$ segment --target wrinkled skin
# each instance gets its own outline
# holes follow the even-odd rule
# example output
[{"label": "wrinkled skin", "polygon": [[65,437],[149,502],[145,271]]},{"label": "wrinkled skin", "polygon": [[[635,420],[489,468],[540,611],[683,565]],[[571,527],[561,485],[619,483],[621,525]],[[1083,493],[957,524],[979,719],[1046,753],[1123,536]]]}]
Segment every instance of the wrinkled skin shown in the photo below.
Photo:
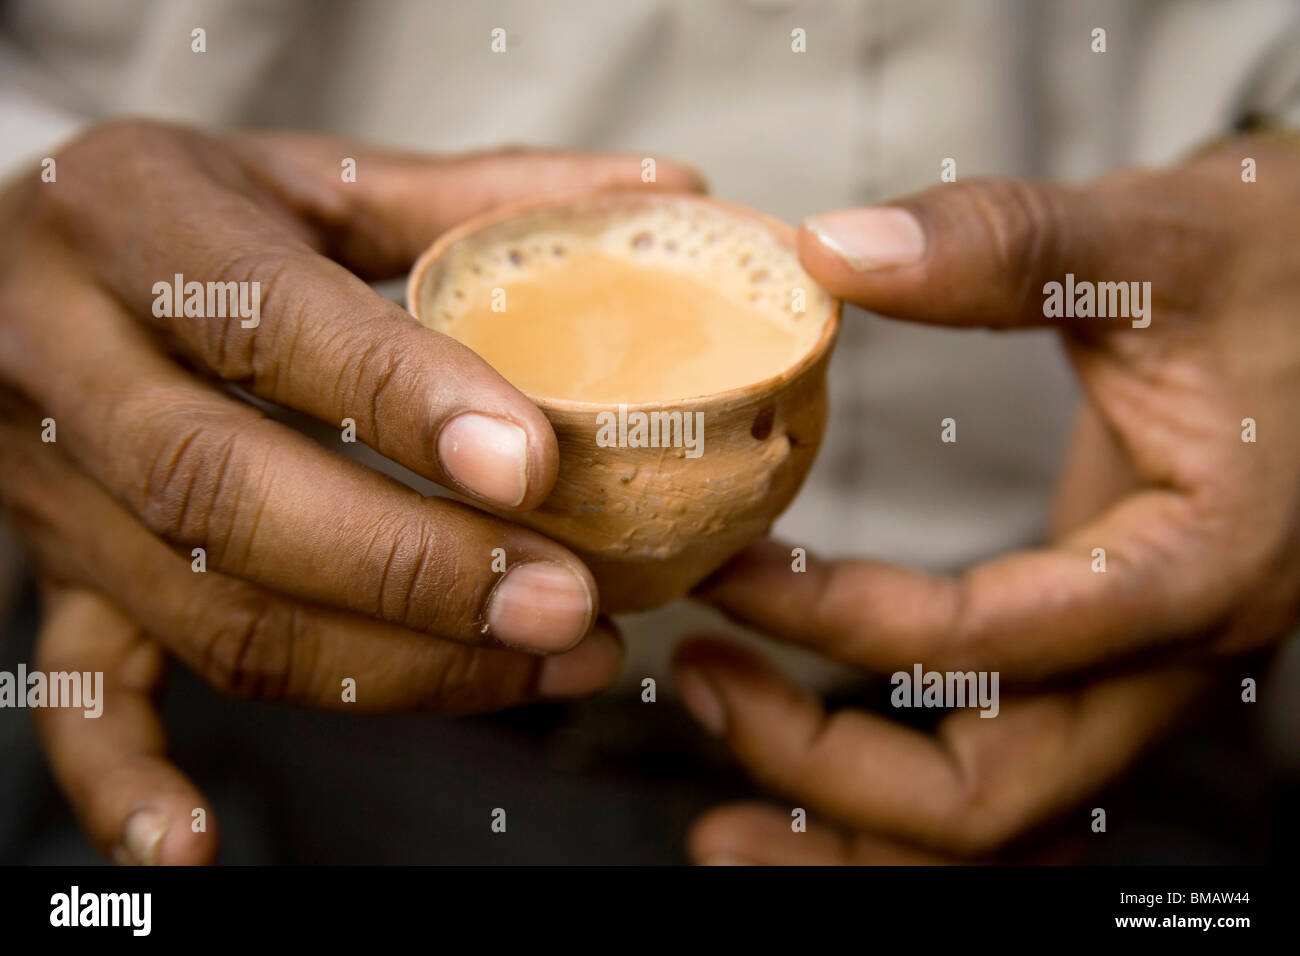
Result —
[{"label": "wrinkled skin", "polygon": [[[170,655],[232,695],[313,706],[470,712],[591,693],[615,679],[622,648],[610,624],[596,619],[595,583],[576,555],[535,533],[450,500],[427,498],[318,445],[229,393],[228,384],[337,428],[351,417],[359,440],[417,473],[496,506],[528,510],[547,498],[558,467],[555,437],[541,412],[468,349],[419,325],[363,281],[398,275],[448,226],[504,202],[631,186],[642,188],[640,157],[514,151],[449,158],[390,153],[323,138],[289,134],[208,133],[145,121],[97,127],[56,153],[56,181],[42,182],[35,168],[0,195],[0,491],[40,575],[48,609],[36,654],[41,667],[106,673],[105,715],[96,722],[53,710],[34,711],[55,773],[90,835],[108,854],[127,862],[202,862],[216,853],[216,820],[202,834],[190,832],[191,809],[208,805],[164,755],[164,734],[154,703]],[[448,423],[471,410],[523,431],[527,448],[514,475],[449,470],[439,438]],[[239,318],[156,317],[154,284],[181,273],[187,281],[258,281],[262,292],[260,324],[250,328]],[[585,602],[572,614],[538,590],[513,618],[527,641],[508,641],[488,608],[503,576],[491,565],[495,548],[504,548],[513,569],[534,562],[566,571]],[[655,188],[698,189],[698,178],[686,168],[660,160]],[[206,573],[190,570],[195,548],[206,552]],[[356,703],[343,703],[343,679],[356,681]],[[357,161],[354,183],[340,176],[344,157]],[[42,442],[45,419],[54,420],[56,442]]]},{"label": "wrinkled skin", "polygon": [[[1111,781],[1222,674],[1251,676],[1227,658],[1273,647],[1294,629],[1300,604],[1300,448],[1295,432],[1300,405],[1300,280],[1300,147],[1283,137],[1265,136],[1220,144],[1173,169],[1119,173],[1079,188],[1043,183],[984,181],[947,185],[895,203],[914,215],[925,249],[918,262],[859,271],[807,229],[800,236],[803,264],[835,294],[886,315],[921,322],[1002,329],[1057,326],[1087,399],[1061,479],[1053,540],[1040,548],[1003,557],[942,577],[868,560],[809,561],[807,574],[791,573],[790,546],[762,541],[710,582],[704,594],[729,614],[776,637],[873,672],[990,670],[1002,675],[1002,713],[991,720],[969,709],[948,715],[932,736],[851,709],[833,713],[754,654],[705,637],[685,643],[675,665],[687,699],[761,781],[827,820],[806,834],[791,833],[789,812],[754,806],[722,807],[699,822],[691,838],[695,857],[759,863],[929,862],[987,857]],[[1068,274],[1079,280],[1152,282],[1152,322],[1142,329],[1121,318],[1044,319],[1044,285]],[[1242,182],[1242,158],[1258,161],[1258,183]],[[1106,573],[1093,573],[1094,548],[1106,549]],[[1242,441],[1245,418],[1255,420],[1257,441]]]}]

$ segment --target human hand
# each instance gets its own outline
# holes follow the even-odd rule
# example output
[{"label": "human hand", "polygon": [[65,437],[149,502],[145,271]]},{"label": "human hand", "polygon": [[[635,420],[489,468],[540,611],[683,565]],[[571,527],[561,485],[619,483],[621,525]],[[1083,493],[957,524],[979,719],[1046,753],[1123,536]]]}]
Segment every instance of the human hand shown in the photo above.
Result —
[{"label": "human hand", "polygon": [[[990,855],[1115,777],[1212,681],[1212,658],[1269,646],[1291,631],[1300,599],[1297,518],[1300,513],[1300,454],[1285,432],[1300,402],[1300,338],[1295,334],[1294,299],[1300,279],[1295,226],[1277,213],[1298,198],[1292,177],[1275,172],[1300,166],[1300,151],[1281,142],[1249,141],[1220,147],[1173,171],[1114,175],[1082,190],[1018,182],[946,186],[898,204],[915,218],[890,210],[831,213],[800,233],[803,264],[832,292],[880,312],[920,321],[1000,328],[1045,324],[1044,287],[1049,282],[1151,281],[1150,320],[1076,318],[1059,324],[1089,401],[1062,477],[1053,545],[937,577],[870,561],[808,562],[808,573],[792,573],[790,547],[762,541],[710,581],[702,593],[739,620],[868,670],[993,670],[1020,687],[1004,694],[997,720],[960,710],[943,718],[933,736],[854,710],[832,713],[750,652],[706,640],[686,643],[676,669],[685,701],[761,780],[849,829],[794,834],[785,815],[754,806],[722,807],[698,823],[691,840],[696,859],[730,858],[753,862],[934,862]],[[1241,182],[1240,159],[1247,154],[1272,171],[1269,184]],[[1040,682],[1078,670],[1089,676],[1044,688]],[[1262,431],[1258,442],[1242,441],[1246,417]],[[1095,548],[1105,549],[1106,571],[1094,572]]]},{"label": "human hand", "polygon": [[[759,780],[817,816],[797,832],[788,813],[762,804],[740,803],[718,807],[693,825],[688,846],[695,861],[772,865],[930,864],[1024,858],[1027,834],[1037,834],[1030,858],[1043,858],[1042,827],[1121,774],[1213,683],[1209,665],[1132,672],[996,697],[996,717],[987,719],[973,710],[955,710],[942,717],[932,733],[913,729],[872,713],[849,710],[828,713],[824,705],[752,652],[708,638],[688,641],[676,652],[674,673],[685,704],[706,727],[722,737],[736,756]],[[1064,537],[1133,490],[1133,477],[1119,451],[1091,412],[1080,415],[1050,520],[1056,538]]]},{"label": "human hand", "polygon": [[[1024,182],[976,182],[941,186],[892,206],[816,216],[799,234],[802,263],[831,293],[887,315],[925,322],[1008,329],[1039,324],[1059,328],[1102,435],[1118,449],[1135,486],[1109,508],[1049,546],[1000,557],[952,575],[929,575],[875,561],[808,562],[807,573],[791,574],[790,550],[760,542],[709,583],[704,594],[730,614],[775,635],[867,669],[888,672],[919,661],[942,670],[999,670],[1005,679],[1032,680],[1143,654],[1172,662],[1268,647],[1290,632],[1300,609],[1300,445],[1291,434],[1300,399],[1300,337],[1295,302],[1300,291],[1300,224],[1283,213],[1300,199],[1300,147],[1266,138],[1230,142],[1168,171],[1120,173],[1079,188]],[[1128,318],[1045,318],[1044,286],[1069,274],[1078,282],[1151,282],[1146,328]],[[1245,155],[1258,161],[1259,182],[1242,183],[1240,162]],[[1254,420],[1258,441],[1243,442],[1246,418]],[[1096,572],[1096,549],[1105,549],[1105,572]]]},{"label": "human hand", "polygon": [[[680,647],[674,661],[675,682],[688,708],[761,784],[793,802],[784,810],[745,802],[713,809],[693,826],[689,841],[690,853],[698,863],[726,862],[759,865],[940,863],[990,858],[1116,778],[1177,719],[1183,709],[1211,686],[1208,665],[1172,667],[1112,676],[1065,688],[1001,694],[996,718],[984,719],[976,709],[958,709],[944,716],[933,733],[906,727],[877,714],[849,708],[828,713],[822,703],[754,653],[718,639],[694,638]],[[792,829],[791,807],[802,807],[811,818],[804,833]],[[1075,824],[1085,834],[1091,819],[1082,815]]]},{"label": "human hand", "polygon": [[[10,393],[4,493],[48,570],[99,590],[185,661],[227,689],[285,680],[277,664],[294,645],[330,655],[312,660],[320,676],[366,650],[348,631],[362,616],[391,625],[399,643],[416,632],[468,644],[558,652],[574,647],[595,620],[596,596],[590,573],[572,553],[538,535],[449,500],[428,499],[318,446],[212,385],[220,379],[336,426],[351,417],[358,439],[420,474],[498,506],[528,510],[546,498],[557,470],[555,437],[541,412],[468,349],[421,326],[361,281],[399,271],[444,227],[500,201],[639,181],[640,164],[632,158],[513,152],[446,160],[374,152],[333,141],[289,135],[215,135],[151,123],[120,123],[94,130],[57,155],[57,181],[16,183],[0,200],[5,268],[0,278],[0,378]],[[220,599],[199,574],[173,582],[186,620],[167,619],[153,581],[113,560],[100,518],[183,552],[204,548],[208,570],[222,576]],[[177,273],[188,282],[260,282],[260,322],[250,327],[244,317],[157,317],[155,283],[170,284]],[[82,523],[58,522],[80,477],[93,481]],[[389,687],[371,699],[417,699],[428,688],[402,687],[402,666],[392,662]],[[690,173],[662,162],[659,184],[691,187]],[[340,632],[331,642],[316,628],[327,607]],[[342,156],[357,159],[357,182],[342,182],[339,165]],[[504,577],[492,569],[492,549],[504,548],[510,568]],[[43,416],[55,421],[57,443],[40,442]]]},{"label": "human hand", "polygon": [[[613,628],[598,622],[594,581],[575,555],[539,535],[455,502],[424,497],[328,451],[233,398],[216,383],[225,382],[338,427],[351,417],[358,439],[426,477],[499,508],[531,509],[547,497],[557,469],[555,437],[540,412],[468,349],[422,327],[363,282],[399,273],[443,228],[501,202],[640,183],[639,158],[511,152],[444,159],[386,153],[319,138],[280,134],[209,134],[160,124],[129,122],[100,127],[56,154],[56,181],[23,180],[0,196],[4,265],[0,278],[0,492],[31,550],[48,595],[72,594],[77,613],[52,611],[42,642],[67,669],[115,668],[117,651],[148,660],[164,647],[224,692],[316,706],[473,712],[596,691],[615,677],[622,652]],[[116,726],[143,740],[155,734],[156,716],[145,714],[142,678],[117,697],[125,714],[101,724],[46,716],[48,749],[73,802],[105,848],[123,843],[123,806],[149,800],[146,784],[162,777],[121,771],[129,786],[93,786]],[[260,315],[156,316],[157,285],[179,274],[188,282],[261,283]],[[696,188],[694,174],[661,160],[659,188]],[[204,857],[208,849],[179,846],[165,862]],[[356,182],[339,177],[344,156],[357,161]],[[205,549],[206,574],[191,571],[194,548]],[[357,683],[356,703],[343,703],[342,679]],[[506,550],[508,573],[492,570],[495,548]]]}]

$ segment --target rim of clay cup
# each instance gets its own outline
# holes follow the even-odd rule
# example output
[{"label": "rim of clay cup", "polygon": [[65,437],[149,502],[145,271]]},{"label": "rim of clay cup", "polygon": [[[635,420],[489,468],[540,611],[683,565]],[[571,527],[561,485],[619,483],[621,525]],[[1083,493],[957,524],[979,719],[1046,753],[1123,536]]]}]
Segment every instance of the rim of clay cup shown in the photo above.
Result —
[{"label": "rim of clay cup", "polygon": [[[464,221],[441,234],[413,265],[407,281],[407,309],[428,331],[441,331],[425,323],[420,315],[419,294],[425,275],[453,245],[489,227],[534,213],[550,209],[578,208],[604,201],[632,200],[634,204],[663,204],[690,203],[707,206],[731,216],[756,221],[776,235],[782,246],[797,258],[796,230],[784,221],[741,205],[696,194],[675,192],[650,192],[633,188],[592,192],[540,200],[527,200],[505,204]],[[842,310],[842,300],[830,296],[829,311],[817,341],[801,358],[775,375],[755,382],[721,391],[676,399],[640,402],[595,402],[538,395],[518,390],[541,409],[578,414],[623,406],[630,410],[654,410],[687,406],[729,404],[728,398],[740,402],[759,394],[775,393],[804,374],[830,350],[838,333]]]}]

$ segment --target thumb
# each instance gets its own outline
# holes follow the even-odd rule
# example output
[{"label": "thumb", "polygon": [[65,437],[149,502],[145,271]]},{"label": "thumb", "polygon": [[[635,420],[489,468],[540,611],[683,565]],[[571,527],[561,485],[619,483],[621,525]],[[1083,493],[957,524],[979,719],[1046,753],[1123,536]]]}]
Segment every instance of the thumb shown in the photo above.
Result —
[{"label": "thumb", "polygon": [[[1078,279],[1093,279],[1108,269],[1117,230],[1108,196],[1097,188],[1011,180],[981,180],[937,187],[889,205],[823,213],[805,220],[798,237],[799,254],[806,270],[833,295],[886,315],[945,325],[1001,327],[1047,324],[1044,314],[1044,285],[1072,273]],[[1100,276],[1120,281],[1134,276]]]}]

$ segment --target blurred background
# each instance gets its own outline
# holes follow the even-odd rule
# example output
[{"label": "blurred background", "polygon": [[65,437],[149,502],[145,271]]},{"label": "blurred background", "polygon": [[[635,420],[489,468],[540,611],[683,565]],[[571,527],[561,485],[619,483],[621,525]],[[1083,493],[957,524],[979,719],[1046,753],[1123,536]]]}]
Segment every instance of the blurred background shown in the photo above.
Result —
[{"label": "blurred background", "polygon": [[[1300,6],[1291,0],[619,0],[371,0],[9,0],[0,5],[0,173],[11,177],[89,125],[128,113],[199,125],[310,129],[384,145],[446,153],[518,144],[675,157],[700,167],[716,195],[794,222],[818,210],[876,202],[935,184],[946,158],[963,178],[991,175],[1083,180],[1126,165],[1170,163],[1205,140],[1253,120],[1300,121]],[[222,823],[222,862],[684,863],[683,839],[692,819],[722,800],[755,794],[753,786],[671,700],[667,651],[687,630],[739,631],[708,609],[685,603],[623,620],[630,655],[620,686],[587,703],[535,707],[487,718],[349,717],[225,700],[178,669],[166,702],[177,762],[211,798]],[[775,529],[784,538],[829,555],[866,554],[940,571],[1040,539],[1077,392],[1051,332],[997,335],[913,326],[850,310],[831,370],[832,412],[825,446],[803,492]],[[1295,822],[1281,810],[1300,793],[1300,653],[1294,638],[1278,658],[1247,671],[1262,680],[1257,706],[1204,711],[1094,804],[1108,807],[1115,840],[1062,843],[1050,830],[1027,838],[1015,857],[1102,862],[1259,862],[1295,846]],[[94,863],[46,769],[25,711],[0,710],[0,863]],[[17,544],[0,528],[0,670],[28,660],[39,611]],[[881,706],[881,690],[817,659],[782,648],[773,656],[839,705]],[[509,799],[511,840],[494,840],[484,821]],[[938,421],[961,409],[962,442],[935,442]],[[659,703],[641,703],[642,678],[659,681]],[[491,32],[506,30],[507,51],[492,53]],[[1106,30],[1106,52],[1092,52],[1093,29]],[[206,52],[191,51],[193,29],[205,30]],[[1223,699],[1234,700],[1241,674],[1231,672]],[[792,51],[793,30],[803,30],[807,52]]]}]

